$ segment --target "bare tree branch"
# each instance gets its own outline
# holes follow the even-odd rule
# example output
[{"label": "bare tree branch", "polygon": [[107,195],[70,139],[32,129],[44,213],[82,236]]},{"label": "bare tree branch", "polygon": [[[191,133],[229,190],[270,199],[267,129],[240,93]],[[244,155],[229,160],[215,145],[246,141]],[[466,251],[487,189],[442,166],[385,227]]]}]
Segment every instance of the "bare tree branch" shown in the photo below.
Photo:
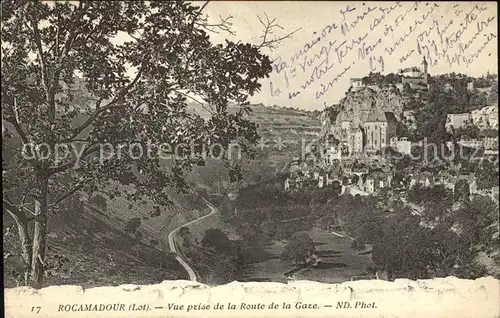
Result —
[{"label": "bare tree branch", "polygon": [[[283,30],[283,27],[276,23],[276,18],[270,20],[269,16],[265,12],[265,22],[259,15],[258,18],[259,22],[264,26],[263,34],[259,37],[263,40],[258,46],[259,49],[263,48],[267,48],[272,51],[281,45],[284,40],[289,39],[297,32],[301,30],[301,28],[299,28],[294,31],[284,35],[280,36],[275,35],[276,28],[277,29]],[[274,35],[275,37],[269,38]]]},{"label": "bare tree branch", "polygon": [[28,144],[29,142],[29,141],[26,134],[20,125],[19,122],[16,121],[14,117],[10,116],[6,116],[4,119],[6,120],[4,121],[10,122],[14,127],[17,133],[20,137],[24,144]]},{"label": "bare tree branch", "polygon": [[29,192],[31,189],[33,182],[35,179],[34,175],[31,180],[28,183],[26,187],[22,198],[21,205],[22,206],[24,206],[27,197]]},{"label": "bare tree branch", "polygon": [[95,178],[88,178],[78,182],[78,184],[74,186],[75,187],[57,199],[50,205],[52,207],[57,205],[63,201],[65,200],[76,192],[83,188],[88,182],[93,180]]},{"label": "bare tree branch", "polygon": [[47,66],[42,46],[42,44],[38,27],[38,21],[33,18],[30,21],[35,43],[37,48],[37,52],[40,63],[41,79],[44,89],[46,96],[46,100],[49,104],[50,86],[48,81]]},{"label": "bare tree branch", "polygon": [[206,1],[195,16],[191,24],[191,26],[192,28],[194,24],[198,18],[201,13],[208,4],[211,1],[207,0],[209,1]]},{"label": "bare tree branch", "polygon": [[195,16],[191,24],[191,28],[195,26],[205,29],[207,31],[214,33],[219,33],[217,29],[228,33],[235,36],[235,32],[231,30],[232,24],[230,20],[234,18],[231,15],[225,18],[219,16],[221,22],[216,24],[208,24],[208,15],[205,15],[205,17],[200,17],[201,14],[210,1],[206,1],[202,6]]},{"label": "bare tree branch", "polygon": [[[213,109],[208,105],[206,105],[199,101],[193,97],[187,94],[177,90],[175,90],[173,91],[184,96],[194,101],[200,105],[201,105],[201,107],[211,114],[213,114]],[[210,107],[210,109],[206,108],[206,106]]]},{"label": "bare tree branch", "polygon": [[237,34],[232,30],[232,25],[233,25],[231,21],[234,17],[231,15],[225,18],[219,15],[220,21],[219,23],[213,24],[208,23],[208,16],[206,16],[195,21],[194,25],[201,28],[206,30],[206,31],[218,34],[221,33],[218,31],[226,32],[232,35],[233,35]]}]

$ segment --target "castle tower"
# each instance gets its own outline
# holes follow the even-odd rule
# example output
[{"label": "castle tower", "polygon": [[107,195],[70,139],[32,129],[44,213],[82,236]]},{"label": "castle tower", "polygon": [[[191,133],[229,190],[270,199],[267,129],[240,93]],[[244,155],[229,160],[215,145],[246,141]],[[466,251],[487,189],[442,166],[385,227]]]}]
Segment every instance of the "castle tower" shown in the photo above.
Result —
[{"label": "castle tower", "polygon": [[424,75],[424,80],[425,84],[428,84],[428,62],[426,60],[425,56],[424,56],[422,64],[423,65]]}]

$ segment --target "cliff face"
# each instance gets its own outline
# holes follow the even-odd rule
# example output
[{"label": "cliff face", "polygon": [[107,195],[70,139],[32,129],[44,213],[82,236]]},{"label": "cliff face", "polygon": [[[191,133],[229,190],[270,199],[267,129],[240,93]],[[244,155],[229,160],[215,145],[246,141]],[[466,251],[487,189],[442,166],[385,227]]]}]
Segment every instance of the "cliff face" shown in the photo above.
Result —
[{"label": "cliff face", "polygon": [[383,112],[393,112],[399,121],[402,116],[405,103],[405,99],[402,93],[396,88],[391,86],[382,88],[374,87],[364,87],[360,89],[348,91],[347,95],[339,104],[332,107],[337,107],[338,114],[335,119],[327,115],[327,111],[324,112],[322,120],[322,134],[331,133],[338,139],[340,135],[341,122],[345,120],[352,121],[352,125],[356,126],[363,123],[366,120],[370,113],[378,111]]}]

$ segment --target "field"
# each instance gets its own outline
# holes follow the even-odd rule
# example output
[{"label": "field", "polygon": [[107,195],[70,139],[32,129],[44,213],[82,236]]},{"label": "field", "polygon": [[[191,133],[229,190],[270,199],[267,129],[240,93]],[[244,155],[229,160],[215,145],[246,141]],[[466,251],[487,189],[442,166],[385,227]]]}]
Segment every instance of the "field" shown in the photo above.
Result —
[{"label": "field", "polygon": [[[309,280],[330,283],[340,283],[346,281],[350,281],[352,276],[356,276],[365,275],[366,266],[372,265],[371,255],[360,255],[351,248],[351,239],[346,237],[342,238],[326,231],[316,228],[307,232],[313,240],[316,246],[317,255],[322,261],[316,268],[307,268],[296,271],[293,275],[295,280]],[[283,274],[291,271],[295,268],[292,264],[280,261],[279,256],[284,249],[284,244],[280,242],[274,242],[265,246],[266,251],[272,256],[269,259],[263,262],[252,264],[246,267],[241,280],[260,281],[269,281],[284,282],[288,280]]]}]

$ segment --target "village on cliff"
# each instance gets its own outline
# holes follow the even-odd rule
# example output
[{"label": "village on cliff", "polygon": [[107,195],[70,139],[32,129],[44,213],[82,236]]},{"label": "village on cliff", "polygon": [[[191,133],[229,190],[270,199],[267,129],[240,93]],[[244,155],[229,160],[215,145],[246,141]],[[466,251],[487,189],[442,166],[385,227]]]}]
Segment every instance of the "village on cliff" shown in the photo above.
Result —
[{"label": "village on cliff", "polygon": [[[406,192],[416,187],[431,188],[439,185],[454,193],[457,187],[466,187],[468,195],[486,195],[498,202],[498,182],[487,176],[498,163],[498,101],[490,95],[498,87],[492,87],[494,76],[490,75],[475,80],[461,74],[440,75],[433,78],[428,74],[428,65],[424,56],[421,68],[415,67],[401,69],[397,74],[381,75],[377,73],[361,78],[351,78],[351,87],[339,104],[327,108],[321,113],[322,130],[318,144],[308,146],[302,156],[294,158],[284,185],[286,191],[299,191],[305,187],[337,187],[341,194],[346,193],[365,196],[389,193],[404,199]],[[453,96],[467,96],[466,106],[460,109],[453,105]]]}]

